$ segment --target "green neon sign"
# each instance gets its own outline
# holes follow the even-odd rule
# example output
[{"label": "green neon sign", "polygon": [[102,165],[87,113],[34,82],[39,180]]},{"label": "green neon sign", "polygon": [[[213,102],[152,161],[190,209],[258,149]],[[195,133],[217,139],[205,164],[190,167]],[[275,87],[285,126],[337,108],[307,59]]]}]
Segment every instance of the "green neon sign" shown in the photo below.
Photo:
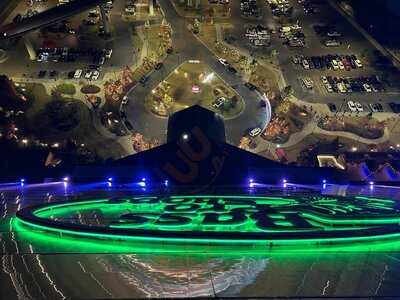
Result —
[{"label": "green neon sign", "polygon": [[400,241],[400,212],[394,200],[362,197],[302,196],[284,197],[256,196],[218,196],[196,195],[198,196],[128,197],[48,204],[23,209],[17,213],[16,226],[22,226],[33,231],[38,230],[69,237],[118,241],[184,244],[231,245],[255,245],[265,247],[289,247],[330,246],[348,246],[363,243],[367,244]]}]

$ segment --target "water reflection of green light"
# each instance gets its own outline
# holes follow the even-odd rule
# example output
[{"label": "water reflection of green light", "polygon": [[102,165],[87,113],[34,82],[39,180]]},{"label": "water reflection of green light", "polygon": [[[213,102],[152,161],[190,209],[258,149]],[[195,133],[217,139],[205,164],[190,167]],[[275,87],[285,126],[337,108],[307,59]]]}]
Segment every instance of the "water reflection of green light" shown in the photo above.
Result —
[{"label": "water reflection of green light", "polygon": [[[361,252],[398,252],[400,249],[400,240],[371,240],[370,243],[360,244],[355,243],[351,244],[344,244],[337,246],[333,245],[320,245],[306,246],[296,245],[296,241],[293,241],[292,247],[270,247],[264,243],[264,245],[241,245],[237,243],[216,245],[214,244],[194,244],[170,241],[167,243],[157,243],[151,238],[131,240],[120,239],[108,240],[100,237],[90,238],[84,233],[71,235],[67,232],[62,230],[56,230],[52,233],[46,229],[38,227],[33,231],[31,226],[27,227],[20,220],[12,219],[12,228],[20,242],[27,245],[31,245],[35,248],[35,252],[45,252],[50,251],[58,253],[147,253],[151,254],[162,253],[171,253],[184,255],[190,253],[196,255],[207,255],[222,254],[226,256],[259,255],[270,255],[275,254],[293,256],[304,255],[312,255],[316,253]],[[400,239],[400,234],[396,234],[395,237],[388,237]]]}]

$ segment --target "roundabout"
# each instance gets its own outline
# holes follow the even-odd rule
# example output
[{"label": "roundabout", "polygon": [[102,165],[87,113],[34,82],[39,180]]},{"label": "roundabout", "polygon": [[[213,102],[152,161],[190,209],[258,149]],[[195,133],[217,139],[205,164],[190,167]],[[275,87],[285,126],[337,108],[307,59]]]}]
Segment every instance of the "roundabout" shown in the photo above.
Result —
[{"label": "roundabout", "polygon": [[194,62],[188,61],[182,64],[170,74],[157,86],[152,90],[150,95],[146,99],[146,106],[149,111],[157,116],[168,117],[176,112],[194,105],[199,105],[222,115],[225,120],[235,118],[241,113],[244,108],[244,101],[232,88],[227,85],[206,65],[198,61]]},{"label": "roundabout", "polygon": [[[251,90],[244,85],[246,81],[237,74],[232,72],[220,62],[217,56],[188,30],[186,20],[177,14],[172,4],[168,1],[161,1],[160,4],[166,20],[171,27],[173,51],[164,58],[162,68],[148,73],[144,84],[137,84],[126,93],[125,100],[121,105],[120,110],[125,119],[133,130],[149,138],[154,138],[160,141],[165,141],[166,137],[167,121],[166,117],[169,113],[165,107],[157,108],[161,113],[154,113],[148,104],[147,100],[158,87],[176,70],[188,62],[199,62],[222,83],[230,94],[237,95],[239,102],[243,102],[243,105],[239,105],[236,111],[226,115],[225,125],[227,140],[233,144],[239,144],[240,138],[252,129],[258,127],[264,130],[271,118],[271,108],[267,97],[257,91]],[[200,81],[187,87],[190,97],[185,97],[186,103],[181,103],[181,107],[190,106],[199,101],[199,96],[203,94]],[[211,103],[211,108],[222,113]]]}]

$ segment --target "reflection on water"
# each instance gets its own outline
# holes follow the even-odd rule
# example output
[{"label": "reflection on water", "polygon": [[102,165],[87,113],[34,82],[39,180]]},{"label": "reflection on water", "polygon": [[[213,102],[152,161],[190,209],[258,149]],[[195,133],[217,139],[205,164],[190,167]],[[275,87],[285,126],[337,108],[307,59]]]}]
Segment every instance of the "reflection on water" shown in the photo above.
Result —
[{"label": "reflection on water", "polygon": [[164,256],[160,257],[144,258],[133,254],[131,255],[123,255],[112,257],[104,257],[98,262],[109,272],[118,272],[124,281],[128,284],[133,286],[139,290],[147,297],[189,297],[212,296],[223,294],[227,294],[234,295],[239,293],[241,289],[254,281],[260,272],[264,271],[267,265],[267,259],[263,259],[243,258],[231,260],[226,260],[222,258],[210,258],[198,260],[191,260],[187,257],[179,259]]},{"label": "reflection on water", "polygon": [[[67,199],[73,199],[78,195],[94,197],[108,195],[103,191],[94,191],[99,186],[72,186],[66,194],[63,185],[40,186],[33,187],[0,189],[0,230],[0,247],[2,254],[0,258],[0,299],[55,299],[78,298],[121,298],[225,296],[258,297],[274,297],[278,296],[301,297],[335,296],[339,297],[364,296],[397,296],[400,277],[397,271],[400,266],[400,256],[398,252],[350,252],[276,253],[270,252],[253,254],[250,250],[247,254],[246,249],[235,255],[229,252],[210,255],[208,249],[200,250],[195,254],[182,251],[178,253],[152,253],[152,245],[147,245],[148,251],[139,253],[127,245],[115,245],[114,251],[98,240],[96,247],[82,242],[78,248],[75,244],[57,242],[57,237],[48,238],[39,231],[34,239],[28,233],[12,229],[10,221],[18,208],[40,203],[51,203]],[[373,192],[367,187],[341,187],[329,186],[324,192],[344,195],[361,193],[398,199],[398,189],[375,187]]]}]

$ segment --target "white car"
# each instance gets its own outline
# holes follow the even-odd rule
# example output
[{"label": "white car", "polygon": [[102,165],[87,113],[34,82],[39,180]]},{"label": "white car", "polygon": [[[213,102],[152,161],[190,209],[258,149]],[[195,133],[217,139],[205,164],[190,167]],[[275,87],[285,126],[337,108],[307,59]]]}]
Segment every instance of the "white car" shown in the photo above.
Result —
[{"label": "white car", "polygon": [[370,85],[366,83],[364,85],[363,83],[363,87],[366,92],[371,93],[372,91],[372,89]]},{"label": "white car", "polygon": [[340,82],[338,84],[337,82],[337,87],[340,93],[345,93],[347,92],[346,85],[344,83]]},{"label": "white car", "polygon": [[125,8],[125,12],[130,14],[134,14],[135,12],[135,7],[133,6],[128,6]]},{"label": "white car", "polygon": [[251,137],[255,137],[259,135],[261,132],[262,131],[261,128],[257,127],[253,129],[249,132],[249,134]]},{"label": "white car", "polygon": [[100,74],[99,71],[95,70],[94,72],[93,70],[92,76],[92,80],[97,80],[98,79]]},{"label": "white car", "polygon": [[331,84],[327,83],[325,86],[328,93],[333,93],[334,92],[332,87]]},{"label": "white car", "polygon": [[331,63],[332,66],[334,70],[339,70],[339,66],[337,61],[336,60],[332,60]]},{"label": "white car", "polygon": [[328,81],[326,76],[321,76],[321,79],[322,83],[326,85],[327,83],[328,85]]},{"label": "white car", "polygon": [[77,79],[79,79],[81,76],[83,71],[81,69],[77,69],[74,74],[74,78]]},{"label": "white car", "polygon": [[309,68],[310,70],[310,66],[309,63],[305,58],[302,63],[304,69],[308,70]]},{"label": "white car", "polygon": [[218,60],[221,64],[225,66],[229,66],[229,64],[226,59],[219,58]]},{"label": "white car", "polygon": [[338,61],[338,66],[340,70],[344,70],[345,68],[343,63],[341,62],[343,61]]},{"label": "white car", "polygon": [[354,102],[352,101],[348,101],[347,103],[349,108],[351,112],[357,112],[357,108]]},{"label": "white car", "polygon": [[307,89],[313,89],[314,84],[311,78],[307,77],[304,77],[302,80],[302,81],[304,85]]},{"label": "white car", "polygon": [[363,68],[363,66],[360,60],[358,59],[357,58],[354,62],[357,68]]},{"label": "white car", "polygon": [[363,112],[364,110],[362,105],[360,104],[362,103],[356,102],[355,101],[355,105],[358,112]]},{"label": "white car", "polygon": [[90,79],[92,75],[92,72],[91,71],[87,71],[84,76],[85,79]]},{"label": "white car", "polygon": [[111,58],[113,51],[112,49],[105,49],[104,54],[105,52],[105,57],[109,59]]},{"label": "white car", "polygon": [[122,102],[123,106],[124,105],[128,102],[128,97],[126,96],[124,96]]}]

